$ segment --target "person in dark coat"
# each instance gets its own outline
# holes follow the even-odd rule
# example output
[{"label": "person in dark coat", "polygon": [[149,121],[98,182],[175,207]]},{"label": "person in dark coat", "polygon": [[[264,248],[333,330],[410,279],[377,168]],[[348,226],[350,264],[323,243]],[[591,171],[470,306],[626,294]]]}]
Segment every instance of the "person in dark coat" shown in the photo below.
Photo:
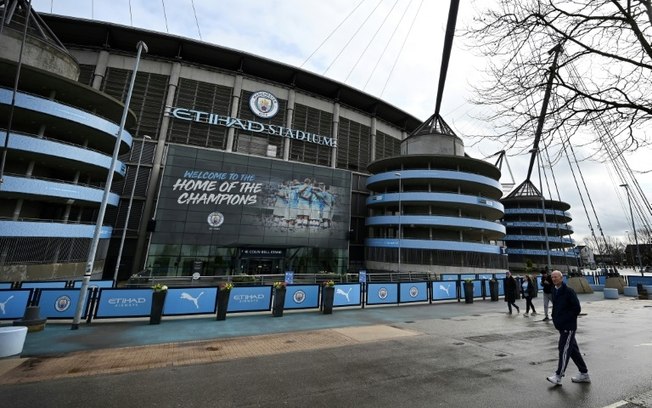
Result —
[{"label": "person in dark coat", "polygon": [[552,291],[554,286],[551,277],[548,273],[548,269],[541,270],[542,277],[541,275],[541,282],[543,290],[543,297],[544,317],[543,321],[548,321],[549,319],[548,314],[549,306],[552,302]]},{"label": "person in dark coat", "polygon": [[512,315],[512,307],[514,307],[519,314],[520,310],[519,308],[515,303],[519,296],[519,292],[518,285],[515,279],[508,270],[504,283],[504,290],[505,296],[504,300],[508,305],[509,314]]},{"label": "person in dark coat", "polygon": [[525,279],[523,282],[523,296],[526,301],[526,310],[523,316],[528,317],[531,308],[532,314],[533,316],[537,314],[532,300],[537,294],[537,287],[535,283],[530,275],[525,275]]},{"label": "person in dark coat", "polygon": [[560,271],[556,270],[550,274],[554,285],[553,292],[553,304],[552,317],[555,328],[559,331],[560,335],[558,345],[559,352],[558,367],[555,373],[551,376],[547,377],[548,381],[556,385],[561,385],[569,360],[571,358],[579,370],[579,374],[575,376],[571,377],[572,382],[581,383],[590,383],[591,379],[588,373],[588,369],[584,361],[575,338],[575,334],[577,329],[577,318],[581,311],[581,306],[575,291],[564,283],[562,275]]}]

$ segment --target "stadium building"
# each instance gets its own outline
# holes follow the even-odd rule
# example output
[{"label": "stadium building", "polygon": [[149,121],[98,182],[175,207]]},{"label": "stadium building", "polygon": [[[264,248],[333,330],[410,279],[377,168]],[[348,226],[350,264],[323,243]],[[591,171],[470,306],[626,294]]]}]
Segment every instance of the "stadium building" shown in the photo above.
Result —
[{"label": "stadium building", "polygon": [[[33,13],[23,42],[24,15],[19,7],[11,20],[5,18],[0,57],[4,72],[14,73],[21,66],[15,104],[12,100],[14,75],[2,75],[0,107],[6,163],[0,194],[0,239],[2,280],[39,279],[80,276],[85,265],[121,115],[136,56],[136,44],[142,40],[149,49],[140,60],[127,123],[94,268],[94,277],[112,277],[123,231],[127,227],[119,279],[143,270],[156,275],[179,276],[198,272],[204,275],[280,273],[289,270],[299,273],[376,271],[396,269],[398,242],[391,254],[376,251],[370,266],[365,261],[365,239],[381,230],[367,223],[370,190],[383,186],[368,178],[374,173],[400,170],[401,143],[422,125],[417,118],[379,99],[322,76],[247,53],[189,39],[109,23]],[[487,178],[457,181],[457,195],[473,184],[476,196],[494,198],[499,173],[493,166],[457,154],[466,163],[460,177],[478,170]],[[454,246],[469,240],[498,249],[493,240],[505,234],[499,223],[487,229],[473,226],[475,233],[447,235],[451,251],[468,252],[469,245]],[[405,188],[432,188],[441,179],[451,178],[430,172],[425,179],[415,173],[406,173]],[[446,261],[440,265],[504,271],[500,262],[483,258],[474,264]],[[492,223],[503,216],[501,209],[460,214]],[[433,170],[439,166],[451,172],[457,166],[424,157],[417,165]],[[419,270],[433,257],[405,264]],[[414,194],[406,207],[420,212]],[[30,52],[19,52],[23,43]]]}]

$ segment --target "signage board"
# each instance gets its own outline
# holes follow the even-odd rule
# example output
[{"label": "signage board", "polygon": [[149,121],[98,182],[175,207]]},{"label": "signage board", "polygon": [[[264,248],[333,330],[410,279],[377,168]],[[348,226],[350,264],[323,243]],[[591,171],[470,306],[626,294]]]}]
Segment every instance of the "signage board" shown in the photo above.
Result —
[{"label": "signage board", "polygon": [[152,235],[152,243],[163,245],[202,245],[240,247],[240,258],[283,258],[287,247],[311,247],[329,249],[347,249],[350,219],[351,174],[344,170],[285,162],[273,159],[240,155],[233,153],[198,149],[186,146],[170,145],[157,206],[157,229]]},{"label": "signage board", "polygon": [[180,315],[203,314],[210,314],[216,312],[217,287],[203,287],[199,288],[169,288],[166,297],[163,310],[163,315]]}]

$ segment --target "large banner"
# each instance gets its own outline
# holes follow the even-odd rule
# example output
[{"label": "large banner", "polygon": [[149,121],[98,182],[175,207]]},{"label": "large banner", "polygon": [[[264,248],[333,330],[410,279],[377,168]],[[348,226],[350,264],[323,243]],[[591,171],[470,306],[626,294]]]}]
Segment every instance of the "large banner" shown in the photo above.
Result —
[{"label": "large banner", "polygon": [[289,246],[309,246],[325,248],[346,248],[350,221],[350,201],[351,177],[348,171],[201,149],[184,146],[170,145],[158,202],[156,231],[151,242],[158,244],[276,247]]}]

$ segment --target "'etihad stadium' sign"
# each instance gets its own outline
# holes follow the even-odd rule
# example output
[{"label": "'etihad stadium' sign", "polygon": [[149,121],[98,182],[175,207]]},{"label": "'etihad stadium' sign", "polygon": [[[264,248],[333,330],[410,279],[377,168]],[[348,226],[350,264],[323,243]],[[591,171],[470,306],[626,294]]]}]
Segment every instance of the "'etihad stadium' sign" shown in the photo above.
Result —
[{"label": "'etihad stadium' sign", "polygon": [[315,134],[310,132],[303,131],[270,124],[265,124],[253,121],[225,116],[220,115],[213,113],[178,107],[172,107],[166,106],[165,111],[165,115],[178,119],[188,121],[228,127],[256,133],[260,133],[308,142],[331,147],[338,147],[334,138]]}]

